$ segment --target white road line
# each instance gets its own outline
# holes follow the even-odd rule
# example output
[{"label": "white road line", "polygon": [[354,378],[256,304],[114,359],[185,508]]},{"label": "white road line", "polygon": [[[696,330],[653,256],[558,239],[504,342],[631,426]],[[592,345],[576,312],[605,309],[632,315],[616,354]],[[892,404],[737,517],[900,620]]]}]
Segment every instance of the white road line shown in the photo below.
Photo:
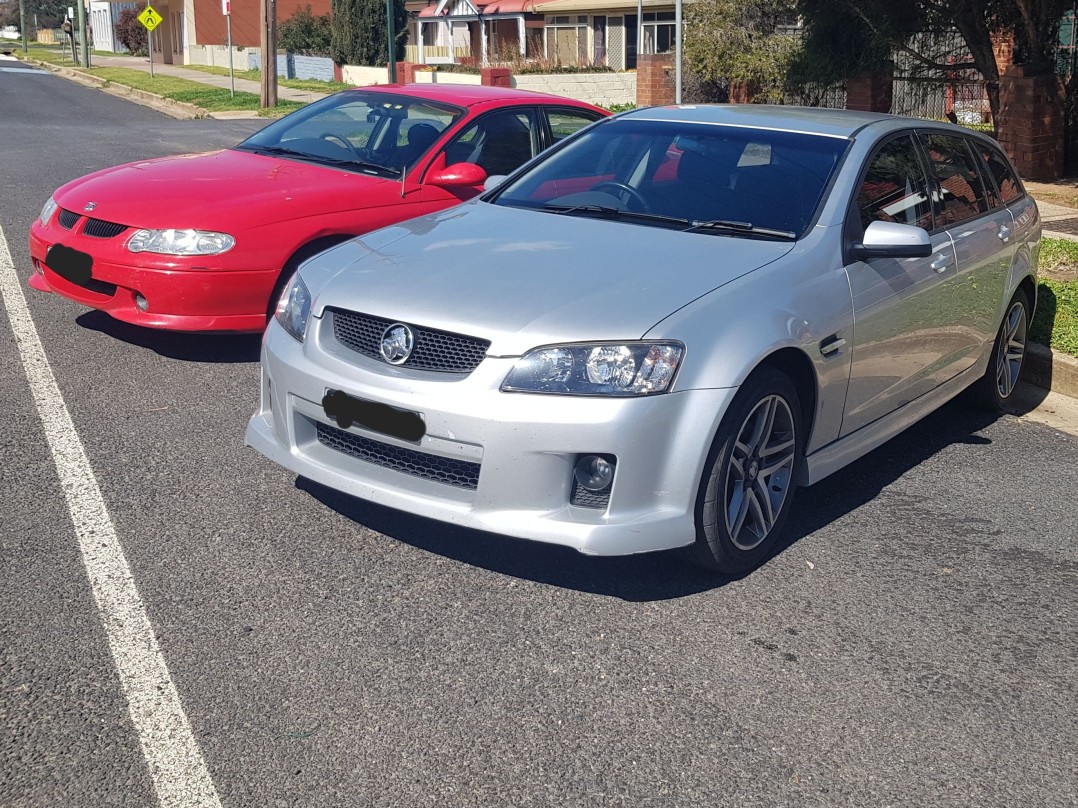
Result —
[{"label": "white road line", "polygon": [[92,469],[61,394],[34,325],[3,232],[0,227],[0,291],[75,528],[88,578],[98,607],[128,706],[161,807],[169,808],[218,807],[220,802],[175,688]]}]

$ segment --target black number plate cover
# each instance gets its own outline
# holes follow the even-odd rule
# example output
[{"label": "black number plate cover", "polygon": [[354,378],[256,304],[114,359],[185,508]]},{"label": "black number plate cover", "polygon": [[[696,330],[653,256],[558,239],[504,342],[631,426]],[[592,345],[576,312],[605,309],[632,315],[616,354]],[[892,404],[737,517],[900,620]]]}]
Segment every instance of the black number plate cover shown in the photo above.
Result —
[{"label": "black number plate cover", "polygon": [[425,434],[425,425],[418,413],[398,409],[381,403],[367,401],[356,398],[342,391],[330,389],[323,397],[322,404],[327,416],[338,424],[341,428],[346,429],[355,424],[370,430],[412,442],[418,442]]},{"label": "black number plate cover", "polygon": [[85,286],[91,281],[92,256],[61,244],[54,244],[47,252],[45,262],[47,266],[59,275],[75,285]]}]

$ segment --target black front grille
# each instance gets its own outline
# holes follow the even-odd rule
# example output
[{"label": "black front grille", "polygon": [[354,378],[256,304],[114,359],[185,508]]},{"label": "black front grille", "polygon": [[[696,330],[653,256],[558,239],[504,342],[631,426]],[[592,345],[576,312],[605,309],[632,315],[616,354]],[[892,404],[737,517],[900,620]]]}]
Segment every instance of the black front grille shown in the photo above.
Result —
[{"label": "black front grille", "polygon": [[[470,373],[481,363],[490,345],[489,341],[408,324],[416,338],[412,354],[401,366],[415,369],[453,373]],[[371,358],[381,360],[380,345],[384,331],[396,321],[331,307],[334,335],[337,341],[346,347]]]},{"label": "black front grille", "polygon": [[323,445],[357,459],[417,477],[473,491],[477,488],[480,464],[436,455],[391,445],[359,436],[320,422],[316,422],[317,439]]},{"label": "black front grille", "polygon": [[111,238],[118,235],[128,228],[126,225],[119,224],[97,219],[91,218],[86,222],[83,232],[87,236],[98,238]]},{"label": "black front grille", "polygon": [[80,215],[74,212],[61,208],[58,217],[58,222],[61,227],[69,230],[73,227],[80,217]]}]

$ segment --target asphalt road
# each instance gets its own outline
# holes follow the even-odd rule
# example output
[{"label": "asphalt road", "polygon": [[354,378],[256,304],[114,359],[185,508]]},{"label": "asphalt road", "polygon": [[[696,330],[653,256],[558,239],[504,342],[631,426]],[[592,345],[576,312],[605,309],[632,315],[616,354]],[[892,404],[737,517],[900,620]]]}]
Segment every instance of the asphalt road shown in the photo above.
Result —
[{"label": "asphalt road", "polygon": [[[1078,806],[1078,439],[1025,417],[988,418],[955,403],[799,497],[787,546],[762,569],[740,581],[725,582],[694,571],[667,555],[603,559],[454,528],[351,500],[296,478],[242,446],[243,430],[257,399],[257,338],[165,335],[125,326],[60,298],[25,289],[33,322],[97,481],[213,785],[223,806],[481,805],[932,806]],[[52,457],[7,318],[0,320],[0,806],[153,806],[157,799],[92,592]],[[51,76],[5,72],[0,65],[0,222],[21,280],[29,275],[27,227],[54,186],[83,173],[127,160],[229,145],[259,122],[178,121]]]}]

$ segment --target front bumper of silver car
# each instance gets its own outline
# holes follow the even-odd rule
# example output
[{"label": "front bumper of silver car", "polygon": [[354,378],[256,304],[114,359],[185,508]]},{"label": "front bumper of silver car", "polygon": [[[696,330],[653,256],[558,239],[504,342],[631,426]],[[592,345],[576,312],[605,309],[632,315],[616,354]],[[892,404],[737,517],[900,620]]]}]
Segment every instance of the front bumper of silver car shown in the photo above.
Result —
[{"label": "front bumper of silver car", "polygon": [[[488,357],[467,377],[402,370],[359,355],[347,359],[322,349],[316,336],[300,344],[273,321],[262,346],[262,403],[248,425],[245,443],[294,473],[353,496],[432,519],[510,536],[568,546],[590,555],[616,555],[670,549],[695,541],[694,508],[714,426],[737,390],[731,388],[691,390],[640,398],[610,398],[504,393],[498,389],[516,359]],[[352,425],[343,430],[325,411],[321,400],[330,389],[421,415],[427,433],[416,443]],[[577,497],[573,470],[579,458],[592,453],[616,458],[613,484],[604,497]]]}]

